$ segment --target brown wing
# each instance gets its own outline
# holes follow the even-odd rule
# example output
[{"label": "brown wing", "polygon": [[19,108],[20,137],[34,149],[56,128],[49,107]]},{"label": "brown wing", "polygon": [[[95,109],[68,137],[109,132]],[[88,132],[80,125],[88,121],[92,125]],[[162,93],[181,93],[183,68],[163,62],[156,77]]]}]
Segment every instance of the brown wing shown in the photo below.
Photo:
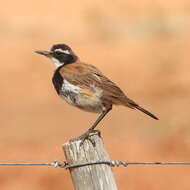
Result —
[{"label": "brown wing", "polygon": [[101,89],[103,92],[102,98],[112,103],[113,104],[120,104],[133,108],[136,103],[129,99],[122,91],[119,87],[106,77],[95,67],[94,66],[83,63],[77,63],[73,64],[69,64],[63,67],[60,71],[64,79],[65,79],[74,85],[80,86],[81,88],[86,89],[93,90],[94,87],[97,88]]},{"label": "brown wing", "polygon": [[69,64],[61,68],[60,71],[61,75],[68,81],[73,84],[79,86],[84,89],[88,91],[88,89],[90,93],[94,91],[94,87],[101,89],[103,91],[102,98],[104,100],[113,104],[123,105],[134,109],[137,109],[155,119],[158,120],[158,118],[154,115],[145,109],[140,106],[132,100],[127,97],[122,91],[119,87],[106,77],[95,67],[94,66],[79,62],[74,64]]}]

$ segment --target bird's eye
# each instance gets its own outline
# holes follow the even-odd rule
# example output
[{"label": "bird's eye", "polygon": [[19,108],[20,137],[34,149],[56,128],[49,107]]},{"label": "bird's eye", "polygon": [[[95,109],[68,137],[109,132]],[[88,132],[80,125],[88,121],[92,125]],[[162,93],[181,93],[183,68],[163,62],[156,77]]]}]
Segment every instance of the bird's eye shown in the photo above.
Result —
[{"label": "bird's eye", "polygon": [[58,57],[59,56],[63,53],[59,51],[55,51],[55,53]]}]

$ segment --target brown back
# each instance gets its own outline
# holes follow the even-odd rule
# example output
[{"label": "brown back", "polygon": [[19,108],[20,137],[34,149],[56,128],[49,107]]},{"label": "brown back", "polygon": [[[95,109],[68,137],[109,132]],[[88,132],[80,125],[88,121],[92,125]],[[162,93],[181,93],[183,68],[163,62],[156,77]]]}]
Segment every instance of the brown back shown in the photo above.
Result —
[{"label": "brown back", "polygon": [[60,69],[60,72],[64,79],[65,79],[69,82],[80,87],[80,88],[84,88],[89,90],[93,90],[92,86],[93,87],[99,88],[104,91],[103,92],[102,99],[107,101],[111,103],[112,104],[118,104],[127,106],[131,108],[135,107],[132,105],[137,105],[136,103],[128,98],[119,87],[101,73],[97,68],[92,65],[86,64],[79,61],[73,64],[69,64],[64,66]]}]

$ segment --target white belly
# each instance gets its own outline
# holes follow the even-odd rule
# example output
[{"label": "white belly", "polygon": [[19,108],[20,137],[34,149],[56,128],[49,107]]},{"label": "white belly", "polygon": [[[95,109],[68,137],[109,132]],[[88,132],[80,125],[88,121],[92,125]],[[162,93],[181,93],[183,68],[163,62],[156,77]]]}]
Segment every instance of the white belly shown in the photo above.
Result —
[{"label": "white belly", "polygon": [[101,99],[102,92],[103,91],[93,86],[92,87],[92,91],[90,90],[81,89],[81,88],[70,83],[66,80],[64,80],[64,83],[63,83],[60,95],[66,102],[77,107],[86,111],[93,112],[101,112],[103,107]]},{"label": "white belly", "polygon": [[70,83],[66,80],[64,79],[63,85],[62,85],[60,97],[61,95],[62,99],[63,97],[65,101],[70,104],[74,104],[75,103],[77,94],[79,94],[80,90],[80,88]]}]

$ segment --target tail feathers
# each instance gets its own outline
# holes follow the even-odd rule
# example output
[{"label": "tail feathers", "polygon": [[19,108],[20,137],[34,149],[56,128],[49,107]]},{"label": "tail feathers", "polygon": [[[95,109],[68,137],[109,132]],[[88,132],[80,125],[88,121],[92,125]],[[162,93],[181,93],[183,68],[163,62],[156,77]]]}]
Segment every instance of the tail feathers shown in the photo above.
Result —
[{"label": "tail feathers", "polygon": [[136,105],[133,107],[148,115],[156,120],[159,120],[156,116],[151,113],[138,105]]}]

